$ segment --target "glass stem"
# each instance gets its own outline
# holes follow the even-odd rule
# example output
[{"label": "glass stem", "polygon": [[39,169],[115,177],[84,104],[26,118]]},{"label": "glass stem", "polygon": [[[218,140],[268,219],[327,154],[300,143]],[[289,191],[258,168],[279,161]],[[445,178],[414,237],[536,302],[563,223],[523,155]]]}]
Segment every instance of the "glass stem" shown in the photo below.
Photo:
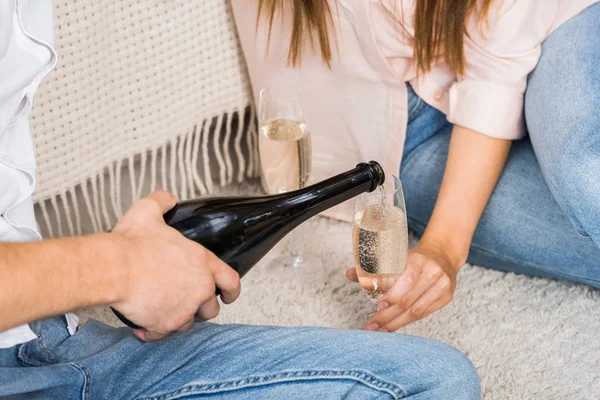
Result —
[{"label": "glass stem", "polygon": [[[292,261],[293,267],[300,267],[304,262],[304,255],[303,251],[292,247],[290,254]],[[299,231],[304,224],[303,224],[294,229],[290,234],[289,239],[293,246],[295,246],[299,243],[298,240],[301,236]]]}]

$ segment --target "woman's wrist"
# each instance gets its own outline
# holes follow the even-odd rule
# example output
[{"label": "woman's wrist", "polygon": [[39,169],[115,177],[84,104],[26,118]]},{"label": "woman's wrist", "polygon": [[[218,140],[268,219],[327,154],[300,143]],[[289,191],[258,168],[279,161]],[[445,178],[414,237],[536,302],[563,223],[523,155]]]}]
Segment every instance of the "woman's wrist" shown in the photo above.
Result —
[{"label": "woman's wrist", "polygon": [[454,231],[438,229],[430,224],[425,231],[416,248],[424,247],[434,251],[444,258],[444,260],[458,271],[466,262],[469,251],[471,239],[466,237],[458,232]]}]

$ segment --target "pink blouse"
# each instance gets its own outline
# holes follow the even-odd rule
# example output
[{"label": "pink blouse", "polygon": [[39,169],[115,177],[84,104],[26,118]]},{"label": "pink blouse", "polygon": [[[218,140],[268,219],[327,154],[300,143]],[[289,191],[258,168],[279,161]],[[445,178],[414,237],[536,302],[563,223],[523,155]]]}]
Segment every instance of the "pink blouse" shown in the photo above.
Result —
[{"label": "pink blouse", "polygon": [[[416,1],[374,0],[337,0],[335,20],[338,48],[330,70],[323,65],[320,56],[306,43],[301,67],[289,68],[286,64],[291,28],[289,7],[275,22],[270,46],[267,52],[267,27],[263,22],[256,31],[257,0],[233,0],[232,4],[236,22],[256,98],[262,88],[282,82],[294,83],[302,88],[307,123],[312,133],[313,153],[312,181],[319,181],[354,166],[358,162],[374,159],[382,163],[388,174],[398,174],[402,154],[407,122],[407,94],[405,82],[410,82],[423,100],[445,113],[450,122],[496,138],[518,139],[524,136],[523,100],[528,75],[535,67],[540,57],[542,41],[558,26],[598,0],[498,0],[490,11],[488,24],[481,25],[473,17],[468,23],[468,36],[465,41],[466,72],[459,79],[443,64],[435,65],[431,72],[417,80],[413,47],[413,11]],[[346,204],[326,214],[349,221],[352,207]],[[403,20],[404,31],[394,19]],[[394,10],[395,19],[390,15],[389,10]]]}]

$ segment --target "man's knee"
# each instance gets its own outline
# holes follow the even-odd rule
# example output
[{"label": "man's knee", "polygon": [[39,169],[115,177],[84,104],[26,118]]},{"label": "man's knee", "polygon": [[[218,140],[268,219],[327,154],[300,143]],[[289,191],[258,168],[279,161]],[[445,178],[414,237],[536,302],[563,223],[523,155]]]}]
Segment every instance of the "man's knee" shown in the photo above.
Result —
[{"label": "man's knee", "polygon": [[440,343],[440,347],[438,348],[439,356],[444,358],[446,361],[440,371],[439,378],[438,387],[448,394],[445,398],[452,399],[481,399],[481,393],[480,378],[471,360],[460,351],[448,345]]},{"label": "man's knee", "polygon": [[[471,361],[460,351],[451,346],[444,343],[424,338],[388,334],[378,341],[384,352],[397,362],[391,361],[387,369],[390,376],[386,378],[402,386],[408,398],[417,393],[427,393],[427,398],[435,399],[439,398],[450,399],[472,400],[480,399],[481,393],[480,380],[476,369]],[[408,360],[402,358],[407,356],[412,358]]]}]

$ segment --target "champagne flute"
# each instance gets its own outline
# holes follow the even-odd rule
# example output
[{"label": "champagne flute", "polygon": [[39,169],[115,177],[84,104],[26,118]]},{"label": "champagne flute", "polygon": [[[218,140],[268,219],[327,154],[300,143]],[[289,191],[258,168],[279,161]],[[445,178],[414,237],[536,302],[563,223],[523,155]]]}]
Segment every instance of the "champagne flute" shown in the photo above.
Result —
[{"label": "champagne flute", "polygon": [[[262,185],[269,194],[283,193],[300,189],[306,186],[310,176],[312,160],[311,141],[311,134],[306,122],[301,100],[303,94],[298,86],[291,84],[283,84],[263,89],[260,93],[259,116],[259,148],[261,164],[261,173]],[[277,269],[282,273],[281,268],[292,267],[298,271],[302,271],[302,275],[315,277],[322,269],[322,264],[319,258],[298,248],[294,248],[291,253],[283,256],[271,262],[271,270]],[[295,247],[299,233],[297,229],[290,236],[289,242]]]},{"label": "champagne flute", "polygon": [[395,282],[405,269],[408,249],[408,230],[404,197],[400,179],[396,176],[388,176],[385,184],[373,192],[360,195],[355,202],[355,210],[353,232],[353,245],[355,264],[360,284],[367,297],[376,304]]}]

